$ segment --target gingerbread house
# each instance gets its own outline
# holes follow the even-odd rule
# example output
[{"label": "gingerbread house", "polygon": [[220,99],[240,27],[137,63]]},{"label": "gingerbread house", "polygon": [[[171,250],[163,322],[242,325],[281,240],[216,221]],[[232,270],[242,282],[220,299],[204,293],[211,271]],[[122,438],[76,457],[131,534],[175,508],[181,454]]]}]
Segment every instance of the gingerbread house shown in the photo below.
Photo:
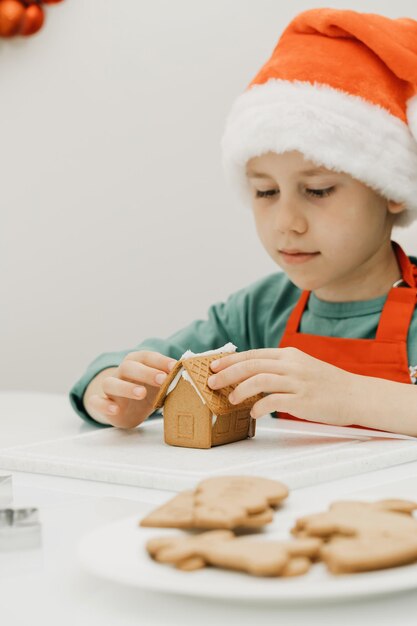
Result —
[{"label": "gingerbread house", "polygon": [[212,361],[230,353],[232,344],[226,344],[224,351],[218,350],[200,354],[187,358],[182,357],[164,382],[154,403],[154,409],[162,409],[164,420],[164,440],[168,445],[197,448],[208,448],[252,437],[255,433],[255,420],[250,417],[250,411],[254,403],[264,395],[260,394],[247,399],[238,405],[233,405],[228,401],[228,396],[236,385],[228,386],[218,390],[212,390],[207,384],[207,380],[213,373],[209,366]]}]

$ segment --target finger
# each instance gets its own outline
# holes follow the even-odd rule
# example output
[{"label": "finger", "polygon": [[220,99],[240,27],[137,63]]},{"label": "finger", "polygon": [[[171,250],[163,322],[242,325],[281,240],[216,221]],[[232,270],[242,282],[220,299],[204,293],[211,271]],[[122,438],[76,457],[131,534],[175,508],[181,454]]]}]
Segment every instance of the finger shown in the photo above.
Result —
[{"label": "finger", "polygon": [[117,374],[120,377],[131,382],[138,383],[143,383],[159,387],[165,380],[168,374],[164,371],[147,365],[141,362],[136,361],[126,357],[119,366]]},{"label": "finger", "polygon": [[288,393],[274,393],[269,395],[268,395],[254,403],[250,412],[251,417],[255,419],[276,411],[281,411],[287,413],[291,413],[291,403],[294,394]]},{"label": "finger", "polygon": [[262,348],[260,349],[254,349],[242,352],[231,353],[231,354],[220,358],[211,362],[210,366],[213,371],[219,371],[236,363],[257,359],[278,359],[283,357],[288,348]]},{"label": "finger", "polygon": [[238,404],[251,397],[259,393],[288,393],[295,392],[293,380],[290,377],[267,373],[263,373],[253,376],[249,379],[244,381],[238,385],[229,396],[229,401],[233,404]]},{"label": "finger", "polygon": [[259,373],[273,373],[283,375],[286,371],[285,365],[279,361],[268,359],[252,359],[236,363],[231,365],[225,369],[210,377],[207,382],[212,389],[219,389],[229,385],[237,384]]},{"label": "finger", "polygon": [[175,366],[177,362],[176,360],[172,358],[155,351],[141,350],[143,351],[132,352],[127,355],[126,358],[131,360],[140,362],[150,367],[169,373]]},{"label": "finger", "polygon": [[144,386],[129,382],[113,376],[109,376],[103,380],[102,385],[104,393],[110,396],[115,396],[138,400],[144,399],[148,393]]},{"label": "finger", "polygon": [[120,410],[116,402],[109,398],[104,397],[97,394],[93,394],[90,399],[90,404],[92,411],[92,417],[98,414],[104,417],[119,415],[118,414]]}]

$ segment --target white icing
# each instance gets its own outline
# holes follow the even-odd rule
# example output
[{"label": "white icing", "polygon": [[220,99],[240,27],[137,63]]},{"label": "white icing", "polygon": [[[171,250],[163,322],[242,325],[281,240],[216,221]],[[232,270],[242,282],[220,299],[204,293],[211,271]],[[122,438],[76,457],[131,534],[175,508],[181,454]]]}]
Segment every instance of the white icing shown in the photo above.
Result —
[{"label": "white icing", "polygon": [[174,378],[171,382],[167,390],[166,395],[166,396],[175,388],[178,383],[180,378],[181,378],[182,372],[184,368],[181,368]]},{"label": "white icing", "polygon": [[182,373],[182,377],[190,383],[193,387],[203,403],[204,405],[205,403],[205,401],[199,390],[194,383],[191,378],[188,372],[187,372],[183,367],[181,371]]},{"label": "white icing", "polygon": [[184,359],[194,357],[192,356],[197,356],[215,354],[225,352],[234,352],[238,349],[237,348],[233,343],[230,342],[224,345],[224,346],[217,349],[199,353],[194,353],[190,350],[188,350],[181,356],[180,360],[184,358]]}]

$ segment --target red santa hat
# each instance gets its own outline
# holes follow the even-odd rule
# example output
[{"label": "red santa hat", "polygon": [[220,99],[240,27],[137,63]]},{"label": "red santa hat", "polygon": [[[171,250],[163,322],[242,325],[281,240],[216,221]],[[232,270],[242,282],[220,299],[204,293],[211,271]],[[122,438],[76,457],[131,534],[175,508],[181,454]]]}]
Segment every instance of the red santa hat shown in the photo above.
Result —
[{"label": "red santa hat", "polygon": [[309,159],[327,168],[347,173],[376,190],[388,199],[405,203],[407,210],[400,214],[397,224],[405,226],[417,218],[417,21],[409,18],[391,19],[381,15],[345,10],[321,8],[302,12],[293,19],[282,34],[270,58],[234,103],[228,116],[221,144],[223,164],[227,177],[240,191],[245,203],[250,203],[250,190],[246,175],[246,163],[250,158],[272,151],[280,153],[290,150],[299,150]]}]

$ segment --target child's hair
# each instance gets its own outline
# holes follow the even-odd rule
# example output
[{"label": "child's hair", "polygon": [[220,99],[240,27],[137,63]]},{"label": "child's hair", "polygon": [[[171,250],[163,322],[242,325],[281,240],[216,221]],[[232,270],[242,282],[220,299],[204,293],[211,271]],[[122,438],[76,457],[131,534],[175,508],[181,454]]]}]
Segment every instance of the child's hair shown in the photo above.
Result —
[{"label": "child's hair", "polygon": [[245,204],[250,204],[250,192],[245,170],[248,159],[272,151],[280,153],[298,149],[309,159],[325,167],[350,174],[392,201],[404,203],[406,209],[396,216],[395,226],[408,226],[417,216],[417,21],[407,18],[392,19],[384,16],[353,11],[322,8],[305,11],[296,16],[283,32],[269,59],[234,103],[227,119],[222,141],[223,164],[227,177],[239,191]]}]

